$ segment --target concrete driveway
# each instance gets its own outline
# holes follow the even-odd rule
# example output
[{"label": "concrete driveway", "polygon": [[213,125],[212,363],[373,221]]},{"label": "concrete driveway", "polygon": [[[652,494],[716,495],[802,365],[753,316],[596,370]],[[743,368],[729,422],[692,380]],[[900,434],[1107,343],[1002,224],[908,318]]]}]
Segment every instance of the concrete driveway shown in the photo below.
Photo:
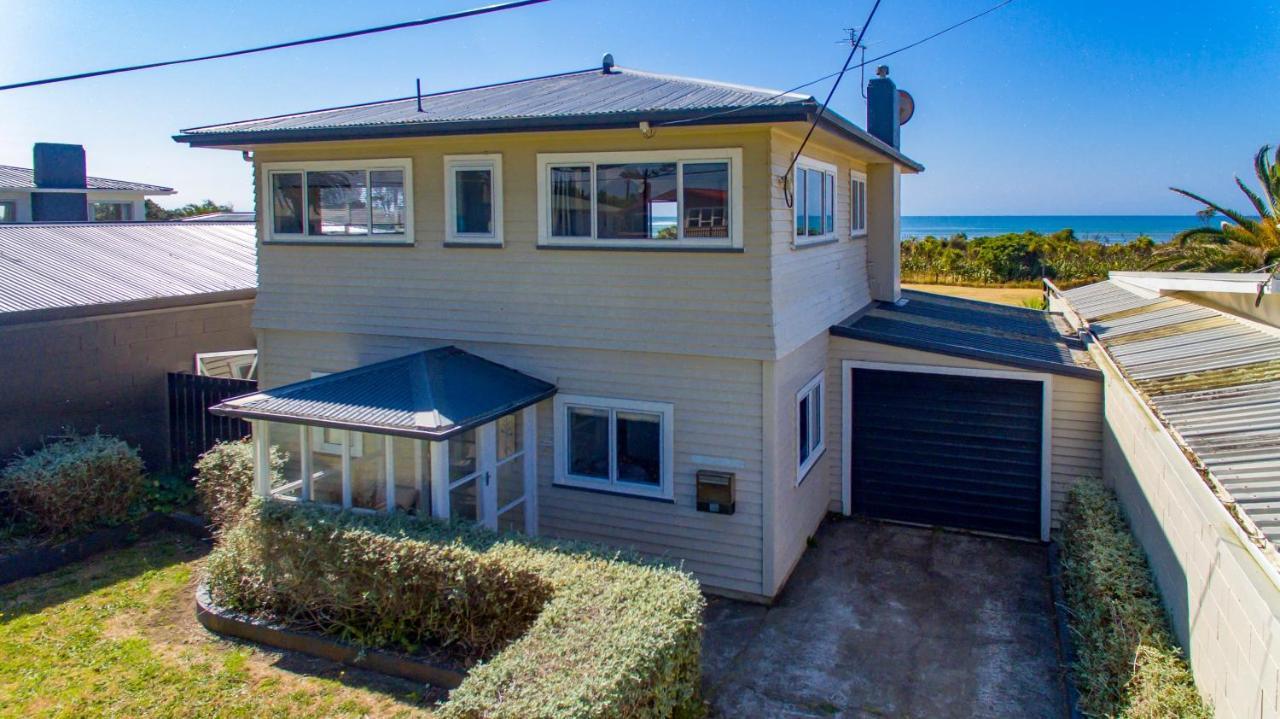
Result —
[{"label": "concrete driveway", "polygon": [[1047,571],[1046,549],[1040,545],[853,519],[834,519],[824,524],[775,605],[769,608],[717,598],[709,600],[704,648],[704,690],[716,717],[864,717],[927,718],[1065,717],[1066,709]]}]

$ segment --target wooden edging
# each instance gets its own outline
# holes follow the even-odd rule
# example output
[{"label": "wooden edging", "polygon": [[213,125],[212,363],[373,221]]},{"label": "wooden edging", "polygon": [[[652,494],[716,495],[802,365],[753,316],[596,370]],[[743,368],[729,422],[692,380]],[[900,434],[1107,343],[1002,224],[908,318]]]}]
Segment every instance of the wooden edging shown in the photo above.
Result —
[{"label": "wooden edging", "polygon": [[209,533],[202,519],[191,515],[150,513],[134,523],[103,528],[53,547],[38,547],[0,558],[0,585],[50,572],[79,561],[101,552],[130,546],[145,536],[160,531],[172,531],[207,540]]},{"label": "wooden edging", "polygon": [[452,690],[460,685],[465,677],[460,671],[438,666],[401,654],[375,649],[365,649],[314,633],[296,630],[232,613],[218,607],[211,602],[206,586],[202,583],[196,589],[196,617],[205,628],[215,633],[238,638],[280,649],[293,651],[363,669]]},{"label": "wooden edging", "polygon": [[1056,629],[1059,641],[1060,659],[1063,669],[1063,676],[1070,719],[1084,719],[1079,707],[1079,692],[1076,682],[1075,666],[1077,659],[1074,642],[1068,620],[1069,611],[1062,582],[1062,570],[1059,544],[1055,541],[1048,545],[1048,564]]}]

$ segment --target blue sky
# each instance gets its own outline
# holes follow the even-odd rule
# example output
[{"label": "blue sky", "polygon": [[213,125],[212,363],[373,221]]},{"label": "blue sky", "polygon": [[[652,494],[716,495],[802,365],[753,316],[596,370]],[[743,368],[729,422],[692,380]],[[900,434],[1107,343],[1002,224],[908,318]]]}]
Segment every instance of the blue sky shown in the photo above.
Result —
[{"label": "blue sky", "polygon": [[[1176,184],[1240,205],[1232,174],[1251,177],[1251,156],[1261,144],[1280,144],[1280,96],[1272,91],[1274,68],[1280,67],[1280,5],[1263,0],[1214,3],[1094,0],[1017,0],[994,14],[890,60],[893,77],[918,100],[916,117],[903,130],[903,149],[929,169],[903,181],[906,214],[1180,214],[1195,209],[1164,188]],[[415,76],[433,91],[594,66],[610,50],[622,66],[785,89],[836,70],[847,52],[843,28],[862,22],[872,0],[819,2],[554,0],[544,5],[434,26],[252,56],[0,93],[0,164],[30,165],[31,144],[39,140],[84,143],[91,174],[174,186],[181,194],[161,200],[169,206],[207,197],[251,208],[250,172],[236,152],[188,149],[169,139],[179,128],[412,94]],[[304,3],[223,1],[203,8],[167,2],[84,2],[0,0],[6,27],[0,58],[0,83],[229,49],[404,20],[473,7],[485,0],[359,3],[313,0]],[[901,46],[995,4],[996,0],[884,0],[867,38],[869,56]],[[843,82],[832,106],[861,125],[866,113],[856,74]],[[806,90],[822,99],[828,83]]]}]

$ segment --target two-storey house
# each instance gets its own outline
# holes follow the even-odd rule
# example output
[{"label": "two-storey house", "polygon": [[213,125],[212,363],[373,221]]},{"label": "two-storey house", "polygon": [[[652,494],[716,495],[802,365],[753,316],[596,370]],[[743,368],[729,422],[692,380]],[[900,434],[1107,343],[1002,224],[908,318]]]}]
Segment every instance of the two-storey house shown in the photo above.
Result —
[{"label": "two-storey house", "polygon": [[1097,466],[1098,382],[1047,314],[901,292],[897,273],[901,176],[923,168],[899,150],[899,93],[886,75],[870,82],[869,132],[802,95],[618,68],[608,55],[598,68],[489,86],[184,130],[177,141],[249,153],[256,174],[260,284],[254,313],[263,390],[214,408],[255,423],[261,494],[372,511],[407,511],[554,536],[601,541],[683,561],[712,591],[755,600],[778,593],[819,523],[830,510],[1046,539],[1065,483]]}]

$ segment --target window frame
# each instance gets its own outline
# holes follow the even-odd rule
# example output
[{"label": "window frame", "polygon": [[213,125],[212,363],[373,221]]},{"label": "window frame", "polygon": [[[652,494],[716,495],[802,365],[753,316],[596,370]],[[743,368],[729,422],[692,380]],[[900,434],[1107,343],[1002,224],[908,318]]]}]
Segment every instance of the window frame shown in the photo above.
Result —
[{"label": "window frame", "polygon": [[[553,428],[555,441],[554,464],[555,472],[553,485],[586,489],[621,495],[673,501],[674,453],[674,406],[670,403],[567,394],[557,394],[553,400],[554,416]],[[660,457],[659,486],[651,487],[617,480],[617,416],[618,412],[638,412],[660,416]],[[568,470],[569,432],[567,417],[570,408],[576,407],[609,411],[609,451],[610,477],[606,479],[569,474]]]},{"label": "window frame", "polygon": [[[134,214],[134,202],[127,200],[105,199],[100,199],[96,200],[90,200],[88,209],[93,222],[131,222],[135,221]],[[97,205],[109,205],[122,206],[121,215],[123,219],[115,220],[97,220]]]},{"label": "window frame", "polygon": [[17,199],[0,199],[0,206],[8,207],[10,211],[5,215],[10,219],[0,219],[0,224],[11,224],[17,222]]},{"label": "window frame", "polygon": [[[538,248],[559,247],[593,249],[664,249],[673,251],[690,250],[740,250],[743,246],[743,205],[742,148],[711,148],[703,149],[575,153],[539,153],[537,157]],[[681,236],[675,240],[650,239],[638,240],[612,240],[598,238],[597,181],[596,167],[600,164],[655,163],[672,162],[677,163],[677,226]],[[683,165],[715,161],[725,162],[729,165],[728,238],[684,238],[683,195]],[[560,237],[551,235],[550,188],[550,174],[553,166],[590,166],[591,208],[591,237]]]},{"label": "window frame", "polygon": [[[826,419],[825,414],[825,387],[824,372],[819,372],[796,393],[795,405],[796,413],[794,418],[796,443],[797,474],[796,485],[800,485],[825,452]],[[801,446],[801,436],[800,425],[802,413],[802,405],[805,400],[809,401],[808,433],[811,440],[816,439],[816,443],[810,442],[807,455],[803,453],[806,448]],[[813,418],[816,414],[818,431],[815,438]],[[814,400],[816,397],[816,409]]]},{"label": "window frame", "polygon": [[[448,155],[444,156],[445,240],[446,245],[464,245],[498,247],[503,247],[503,189],[502,154],[469,154],[467,155]],[[491,172],[492,192],[492,217],[493,233],[460,233],[456,231],[456,173],[460,170],[487,170]]]},{"label": "window frame", "polygon": [[[792,200],[791,215],[792,247],[797,248],[840,241],[841,235],[835,210],[839,203],[836,201],[838,193],[838,170],[837,165],[802,155],[797,158],[792,171],[791,186]],[[796,190],[796,175],[803,170],[813,170],[822,172],[824,179],[822,215],[823,219],[824,231],[822,235],[800,235],[796,226],[796,210],[802,198]],[[832,221],[830,231],[826,231],[826,210],[829,205],[832,209]],[[829,188],[832,192],[832,198],[829,203],[824,199]],[[806,204],[806,218],[808,213]]]},{"label": "window frame", "polygon": [[[866,173],[858,170],[850,170],[850,236],[855,238],[867,236],[868,232],[867,226],[868,210],[867,190],[868,186]],[[854,183],[860,183],[862,187],[861,198],[861,208],[857,206],[853,187]],[[861,228],[856,225],[861,218]]]},{"label": "window frame", "polygon": [[[373,158],[373,159],[289,162],[264,162],[259,165],[259,206],[263,208],[263,244],[343,245],[370,246],[399,245],[413,245],[415,236],[413,227],[414,205],[412,162],[411,158]],[[306,232],[308,212],[307,172],[344,171],[365,170],[367,183],[369,173],[382,170],[398,170],[402,172],[405,201],[404,232],[360,235],[311,235]],[[275,233],[274,203],[271,197],[273,177],[278,174],[302,173],[303,213],[303,233]]]}]

